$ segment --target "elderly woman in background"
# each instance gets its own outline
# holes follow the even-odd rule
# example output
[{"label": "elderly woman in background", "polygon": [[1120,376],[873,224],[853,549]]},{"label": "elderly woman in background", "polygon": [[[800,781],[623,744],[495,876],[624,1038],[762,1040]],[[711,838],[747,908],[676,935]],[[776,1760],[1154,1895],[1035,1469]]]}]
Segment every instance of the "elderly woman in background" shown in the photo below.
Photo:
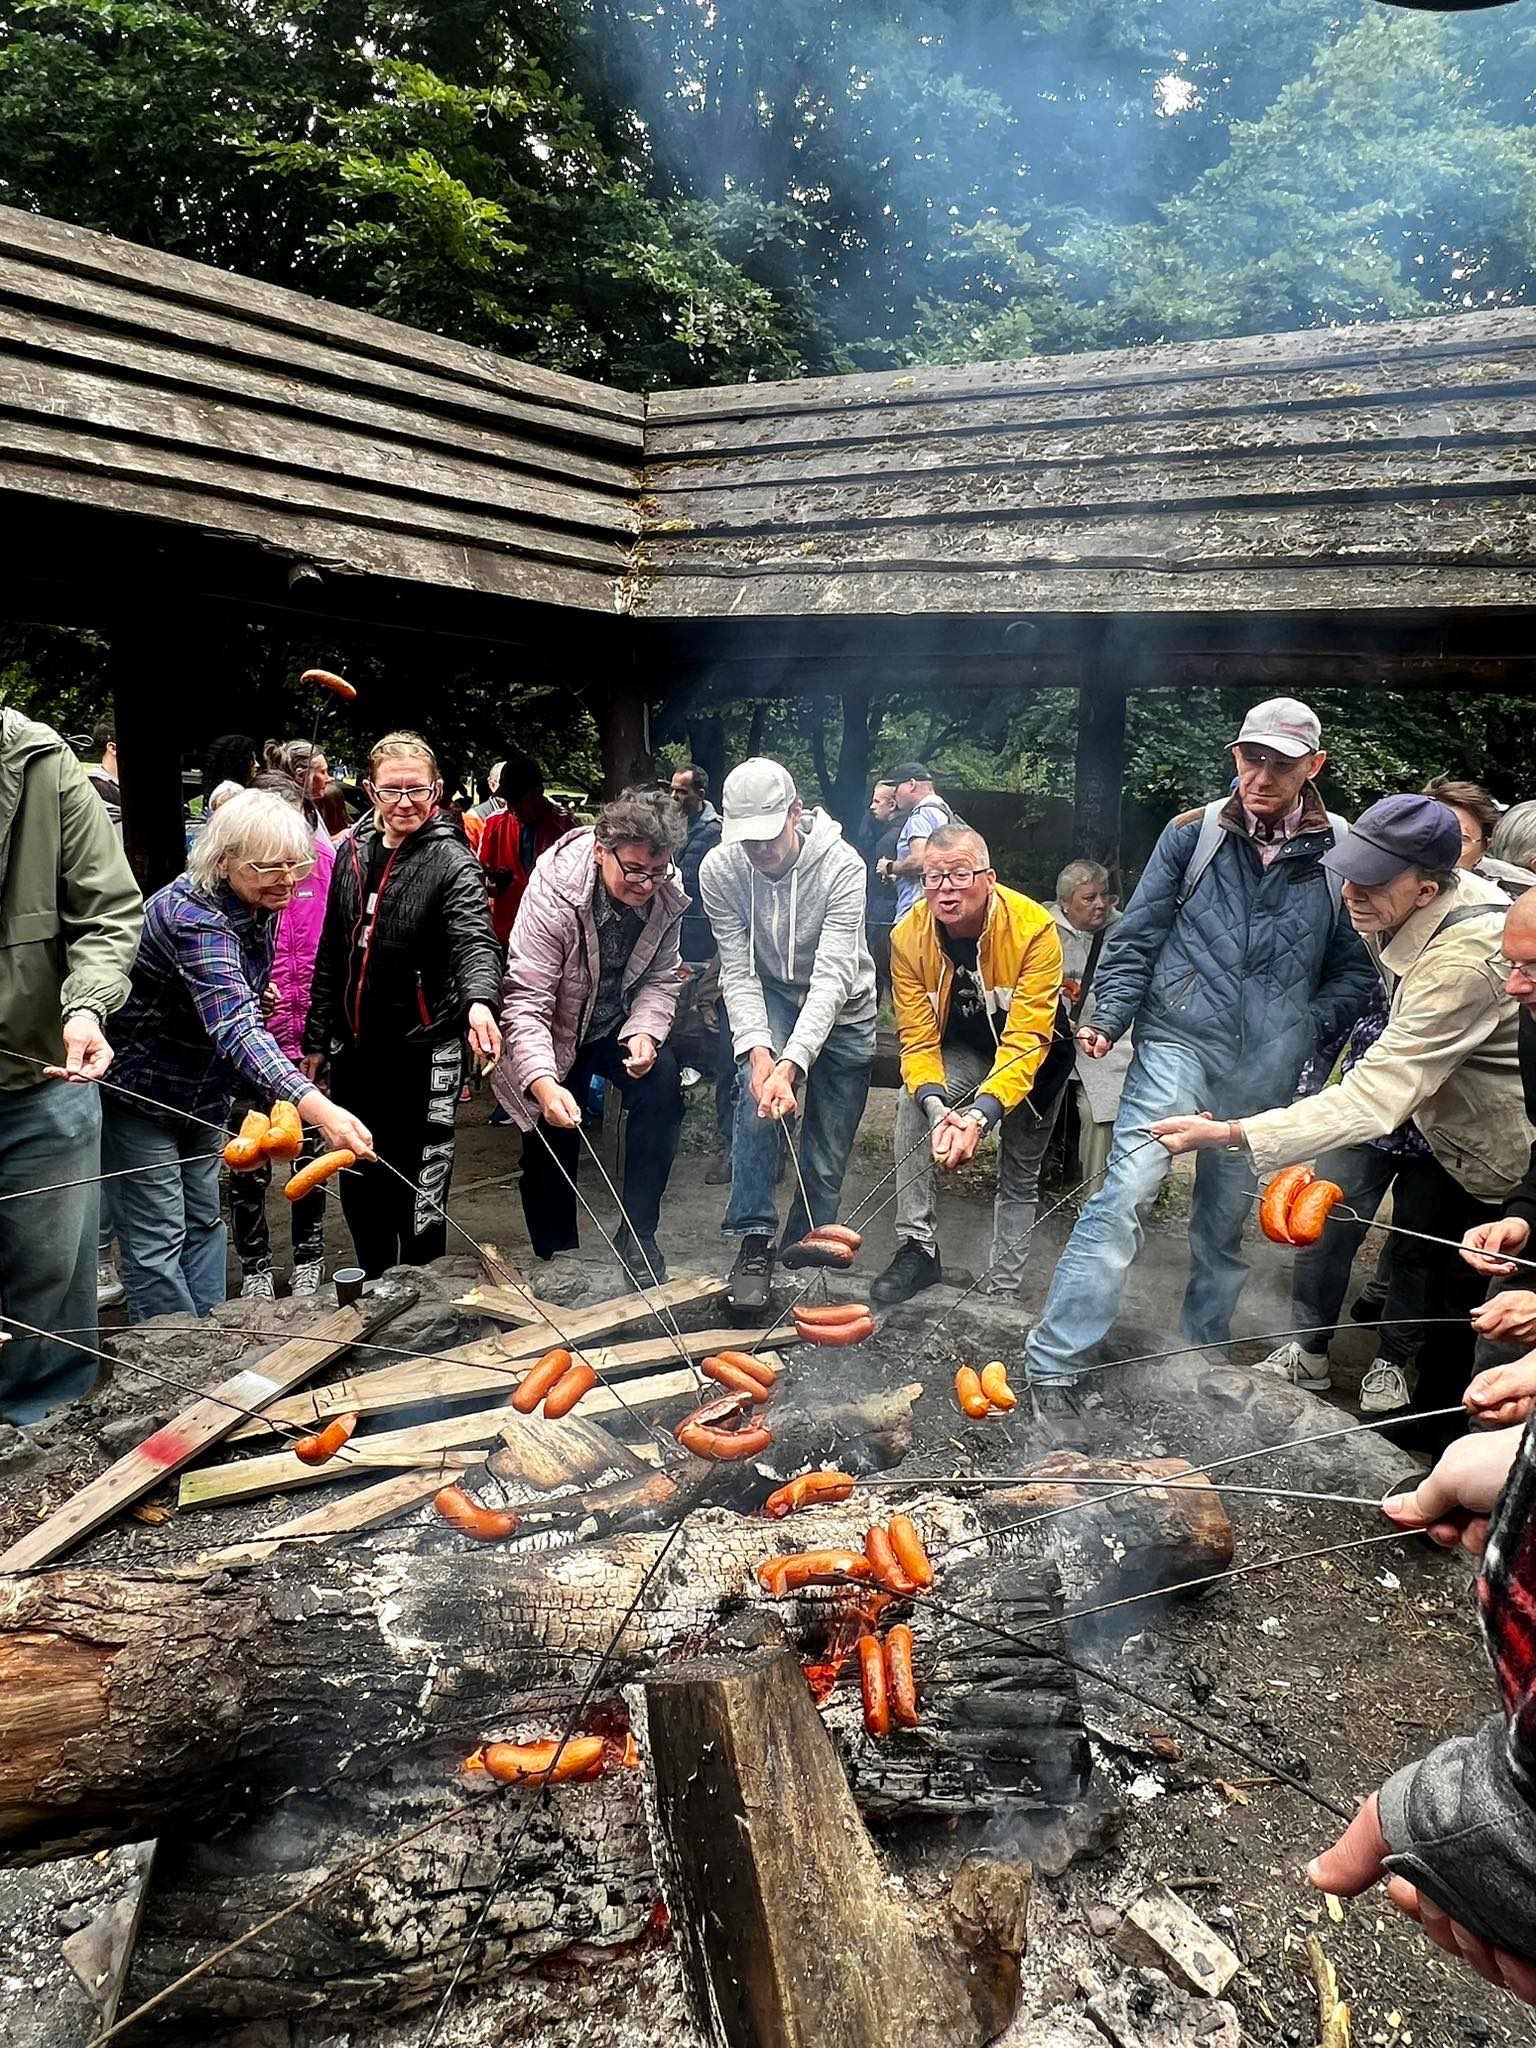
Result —
[{"label": "elderly woman in background", "polygon": [[[1093,1019],[1092,987],[1106,941],[1120,917],[1110,892],[1108,869],[1097,863],[1079,859],[1070,863],[1058,874],[1051,914],[1062,946],[1064,975],[1063,994],[1074,1030]],[[1134,1048],[1129,1031],[1103,1059],[1093,1060],[1077,1052],[1073,1082],[1079,1125],[1079,1167],[1083,1179],[1097,1178],[1107,1165],[1115,1117]]]},{"label": "elderly woman in background", "polygon": [[114,1019],[115,1081],[140,1099],[107,1092],[103,1102],[103,1174],[127,1174],[104,1182],[132,1321],[175,1311],[204,1315],[225,1298],[225,1232],[219,1209],[219,1147],[238,1090],[265,1106],[284,1098],[333,1145],[370,1157],[373,1143],[365,1126],[322,1094],[283,1051],[263,1019],[262,1002],[270,982],[276,921],[316,863],[312,837],[298,809],[275,793],[245,790],[215,811],[198,835],[185,873],[149,899],[127,1001]]},{"label": "elderly woman in background", "polygon": [[521,1196],[535,1256],[546,1259],[578,1245],[575,1185],[583,1099],[594,1074],[620,1089],[629,1117],[622,1199],[629,1221],[617,1242],[622,1259],[640,1286],[666,1279],[666,1264],[656,1241],[660,1205],[674,1159],[683,1112],[678,1063],[666,1043],[679,997],[680,924],[689,899],[670,877],[685,836],[685,823],[670,797],[628,794],[605,805],[594,828],[569,831],[538,861],[521,901],[510,938],[503,996],[503,1053],[493,1083],[498,1100],[524,1135]]},{"label": "elderly woman in background", "polygon": [[315,1074],[329,1057],[331,1093],[366,1119],[376,1135],[379,1164],[344,1179],[340,1201],[361,1264],[371,1277],[397,1263],[422,1264],[446,1252],[445,1209],[454,1156],[455,1116],[463,1074],[465,1038],[477,1059],[495,1059],[502,1048],[494,1008],[500,997],[501,957],[490,923],[483,873],[457,822],[442,809],[443,786],[434,751],[419,734],[395,731],[373,746],[366,789],[374,810],[339,842],[303,1036],[307,1069]]}]

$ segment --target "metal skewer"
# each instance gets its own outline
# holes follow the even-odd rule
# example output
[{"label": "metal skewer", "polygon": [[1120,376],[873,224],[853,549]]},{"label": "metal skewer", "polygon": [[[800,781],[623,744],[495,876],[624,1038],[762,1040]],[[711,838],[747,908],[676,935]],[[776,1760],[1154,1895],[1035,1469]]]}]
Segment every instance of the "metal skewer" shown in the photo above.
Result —
[{"label": "metal skewer", "polygon": [[[1463,1249],[1462,1241],[1416,1230],[1397,1224],[1363,1216],[1347,1204],[1337,1203],[1330,1213],[1357,1221],[1367,1226],[1459,1251]],[[1536,1260],[1520,1257],[1510,1252],[1498,1251],[1479,1255],[1526,1270],[1536,1271]]]},{"label": "metal skewer", "polygon": [[129,1176],[156,1172],[179,1171],[187,1164],[202,1163],[222,1156],[221,1151],[157,1161],[90,1176],[86,1176],[0,1195],[0,1203],[59,1192]]}]

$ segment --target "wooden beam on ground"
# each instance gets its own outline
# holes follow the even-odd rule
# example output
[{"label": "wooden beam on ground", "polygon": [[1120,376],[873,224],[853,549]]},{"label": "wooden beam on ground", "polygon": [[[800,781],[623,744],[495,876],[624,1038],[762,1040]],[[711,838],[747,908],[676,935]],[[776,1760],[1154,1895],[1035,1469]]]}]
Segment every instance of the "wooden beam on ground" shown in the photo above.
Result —
[{"label": "wooden beam on ground", "polygon": [[91,1482],[50,1517],[0,1555],[0,1574],[29,1571],[60,1556],[210,1447],[226,1439],[251,1410],[282,1395],[346,1351],[354,1341],[367,1338],[420,1298],[415,1287],[374,1289],[355,1305],[334,1309],[301,1338],[288,1340],[253,1365],[229,1377]]},{"label": "wooden beam on ground", "polygon": [[[184,1474],[180,1487],[179,1507],[204,1506],[314,1485],[345,1476],[346,1465],[307,1466],[291,1452],[282,1452]],[[374,1465],[393,1459],[405,1466],[437,1453],[495,1441],[509,1423],[524,1421],[505,1402],[497,1407],[357,1440],[368,1447]],[[612,1389],[597,1387],[583,1400],[583,1421],[630,1410],[643,1411],[693,1394],[697,1385],[693,1372],[681,1369],[637,1381],[625,1389],[622,1400]],[[538,1427],[553,1430],[564,1426],[535,1417]]]},{"label": "wooden beam on ground", "polygon": [[[644,1321],[668,1309],[675,1310],[723,1298],[728,1284],[724,1276],[685,1274],[672,1279],[659,1288],[578,1309],[547,1308],[551,1326],[546,1343],[583,1342]],[[528,1324],[530,1317],[529,1302],[511,1291],[489,1286],[476,1286],[455,1304],[515,1324]]]},{"label": "wooden beam on ground", "polygon": [[[338,1413],[376,1414],[433,1401],[510,1393],[525,1365],[547,1346],[548,1331],[539,1335],[491,1339],[441,1358],[428,1355],[343,1379],[269,1405],[259,1421],[245,1422],[231,1433],[231,1442],[256,1438],[287,1422],[307,1428]],[[620,1378],[679,1358],[678,1341],[666,1335],[610,1345],[583,1345],[581,1354],[600,1375]],[[682,1333],[681,1346],[690,1358],[702,1358],[720,1350],[741,1346],[751,1334],[734,1327]],[[800,1340],[791,1331],[775,1337],[776,1350],[795,1344]]]}]

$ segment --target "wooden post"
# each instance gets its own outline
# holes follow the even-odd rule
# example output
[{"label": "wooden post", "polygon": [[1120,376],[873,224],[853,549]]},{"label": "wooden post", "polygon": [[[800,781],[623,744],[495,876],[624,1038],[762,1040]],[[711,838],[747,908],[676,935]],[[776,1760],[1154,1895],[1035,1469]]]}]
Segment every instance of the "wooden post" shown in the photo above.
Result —
[{"label": "wooden post", "polygon": [[1126,692],[1122,685],[1098,683],[1079,689],[1075,768],[1074,857],[1098,860],[1113,870],[1118,866],[1120,851],[1120,822],[1125,750]]},{"label": "wooden post", "polygon": [[598,717],[605,797],[616,797],[628,784],[649,779],[654,769],[650,743],[649,710],[645,696],[633,682],[618,682],[602,706]]},{"label": "wooden post", "polygon": [[186,862],[185,818],[181,783],[180,724],[174,705],[167,707],[166,640],[126,623],[112,632],[109,668],[113,694],[113,714],[120,775],[124,845],[133,872],[146,896],[181,874]]}]

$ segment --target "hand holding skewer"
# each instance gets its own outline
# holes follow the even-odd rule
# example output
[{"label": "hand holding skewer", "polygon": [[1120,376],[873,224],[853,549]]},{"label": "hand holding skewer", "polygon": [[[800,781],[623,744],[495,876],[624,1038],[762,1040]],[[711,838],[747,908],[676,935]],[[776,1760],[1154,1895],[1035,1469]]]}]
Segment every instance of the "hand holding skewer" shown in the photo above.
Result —
[{"label": "hand holding skewer", "polygon": [[1149,1134],[1159,1140],[1167,1152],[1174,1157],[1193,1150],[1222,1148],[1234,1149],[1242,1143],[1240,1126],[1233,1121],[1213,1118],[1209,1112],[1200,1112],[1161,1119],[1147,1127]]},{"label": "hand holding skewer", "polygon": [[1528,1289],[1508,1289],[1480,1304],[1471,1311],[1471,1321],[1481,1335],[1507,1342],[1536,1343],[1536,1293]]},{"label": "hand holding skewer", "polygon": [[495,1016],[486,1004],[477,1002],[470,1006],[467,1018],[467,1033],[470,1046],[475,1056],[481,1060],[494,1062],[499,1059],[502,1045],[501,1034]]},{"label": "hand holding skewer", "polygon": [[1521,1434],[1516,1428],[1481,1434],[1471,1434],[1455,1439],[1424,1479],[1412,1491],[1390,1497],[1381,1504],[1387,1517],[1404,1529],[1422,1529],[1438,1545],[1447,1549],[1459,1546],[1473,1556],[1480,1556],[1486,1544],[1490,1517],[1518,1451]]},{"label": "hand holding skewer", "polygon": [[1527,1357],[1485,1370],[1474,1377],[1464,1394],[1464,1403],[1475,1429],[1505,1428],[1524,1423],[1536,1407],[1536,1352]]},{"label": "hand holding skewer", "polygon": [[114,1056],[98,1018],[90,1010],[75,1010],[64,1021],[61,1034],[65,1053],[65,1065],[45,1067],[45,1077],[83,1083],[96,1082],[108,1071]]},{"label": "hand holding skewer", "polygon": [[1510,1216],[1470,1228],[1461,1239],[1461,1255],[1475,1271],[1495,1277],[1507,1276],[1515,1271],[1515,1266],[1505,1254],[1516,1255],[1524,1251],[1530,1238],[1530,1224],[1522,1218]]},{"label": "hand holding skewer", "polygon": [[985,1124],[968,1112],[947,1111],[934,1130],[932,1136],[932,1151],[935,1162],[943,1169],[954,1171],[973,1158],[985,1133]]}]

